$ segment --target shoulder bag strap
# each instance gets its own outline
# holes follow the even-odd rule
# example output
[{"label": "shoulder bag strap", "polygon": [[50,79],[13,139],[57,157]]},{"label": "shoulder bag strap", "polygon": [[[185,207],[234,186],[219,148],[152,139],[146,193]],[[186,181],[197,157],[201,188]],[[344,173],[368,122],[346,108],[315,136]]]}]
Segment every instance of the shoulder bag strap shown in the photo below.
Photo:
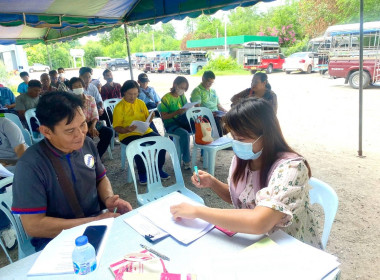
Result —
[{"label": "shoulder bag strap", "polygon": [[82,209],[80,205],[72,184],[69,179],[63,171],[61,164],[58,159],[52,152],[48,147],[44,139],[39,143],[41,148],[46,155],[49,159],[52,164],[58,179],[58,182],[76,218],[81,218],[85,217]]}]

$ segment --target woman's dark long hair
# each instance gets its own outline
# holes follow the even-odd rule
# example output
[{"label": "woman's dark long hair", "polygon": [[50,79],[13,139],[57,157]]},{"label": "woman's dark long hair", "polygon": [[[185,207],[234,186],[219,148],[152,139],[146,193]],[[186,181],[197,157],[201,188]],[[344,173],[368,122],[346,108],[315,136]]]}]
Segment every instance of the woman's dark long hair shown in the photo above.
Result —
[{"label": "woman's dark long hair", "polygon": [[[260,182],[260,187],[262,188],[266,187],[268,174],[273,164],[279,157],[279,153],[288,152],[297,154],[286,142],[283,136],[278,120],[270,103],[261,98],[251,97],[240,102],[235,106],[225,115],[224,120],[226,128],[235,134],[244,137],[250,138],[262,136],[263,150],[261,155]],[[237,165],[232,175],[232,179],[235,184],[244,177],[246,168],[250,161],[237,158]],[[306,165],[309,171],[309,177],[311,177],[311,170],[309,165],[306,161]]]},{"label": "woman's dark long hair", "polygon": [[127,80],[122,86],[120,90],[121,94],[121,95],[123,98],[125,94],[129,89],[136,88],[139,90],[140,89],[139,85],[136,81],[132,80]]}]

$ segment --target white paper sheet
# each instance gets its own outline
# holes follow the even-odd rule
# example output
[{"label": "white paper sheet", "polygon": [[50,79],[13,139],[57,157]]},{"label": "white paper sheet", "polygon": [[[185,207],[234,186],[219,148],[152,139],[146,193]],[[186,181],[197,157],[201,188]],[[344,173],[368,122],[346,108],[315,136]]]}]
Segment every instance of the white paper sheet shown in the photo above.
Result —
[{"label": "white paper sheet", "polygon": [[202,236],[214,227],[212,224],[200,219],[182,219],[179,221],[175,221],[170,211],[170,206],[179,204],[183,202],[195,205],[205,206],[177,192],[175,192],[159,200],[154,202],[139,210],[139,213],[147,218],[157,226],[167,232],[179,241],[185,244],[188,244]]},{"label": "white paper sheet", "polygon": [[[301,242],[302,244],[292,242],[289,245],[279,244],[279,246],[270,245],[242,251],[236,254],[221,256],[216,256],[210,259],[199,259],[194,264],[194,271],[197,275],[199,280],[204,280],[251,279],[253,274],[255,279],[264,279],[268,280],[281,279],[304,280],[304,279],[319,280],[336,268],[340,265],[336,257]],[[287,240],[295,239],[287,236]],[[276,269],[272,269],[275,265]]]},{"label": "white paper sheet", "polygon": [[154,110],[149,111],[150,113],[145,122],[150,123],[150,120],[152,116],[157,109],[152,109]]},{"label": "white paper sheet", "polygon": [[138,132],[142,134],[146,132],[149,126],[149,123],[147,122],[138,121],[134,120],[131,124],[131,126],[134,125],[136,126],[136,130],[135,128],[134,132]]},{"label": "white paper sheet", "polygon": [[193,102],[187,103],[181,108],[186,109],[187,109],[191,108],[196,105],[201,103],[199,102],[199,100],[198,102]]},{"label": "white paper sheet", "polygon": [[123,220],[128,224],[135,230],[144,237],[146,236],[150,236],[150,239],[153,241],[163,238],[169,235],[169,234],[155,225],[149,220],[144,216],[139,213],[136,214]]},{"label": "white paper sheet", "polygon": [[134,132],[138,132],[142,134],[146,132],[150,124],[150,119],[152,116],[154,112],[155,111],[151,111],[145,122],[140,121],[136,120],[132,121],[131,126],[134,125],[136,126],[136,130],[135,128]]},{"label": "white paper sheet", "polygon": [[9,177],[14,175],[13,173],[8,170],[1,164],[0,165],[0,177]]},{"label": "white paper sheet", "polygon": [[107,229],[97,254],[97,267],[98,267],[112,226],[115,218],[109,218],[81,225],[69,230],[64,230],[48,244],[38,257],[27,275],[30,276],[46,275],[65,274],[74,274],[72,259],[72,253],[75,247],[75,239],[83,234],[86,227],[92,225],[106,225]]}]

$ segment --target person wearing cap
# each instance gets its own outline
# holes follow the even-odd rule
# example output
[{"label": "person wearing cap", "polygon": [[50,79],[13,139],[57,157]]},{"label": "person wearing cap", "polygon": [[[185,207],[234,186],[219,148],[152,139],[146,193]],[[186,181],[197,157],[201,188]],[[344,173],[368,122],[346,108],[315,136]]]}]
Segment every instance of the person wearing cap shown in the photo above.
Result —
[{"label": "person wearing cap", "polygon": [[[150,81],[148,78],[147,74],[143,73],[142,73],[138,76],[139,92],[138,99],[142,100],[146,105],[149,111],[150,110],[156,109],[159,104],[161,100],[160,98],[153,87],[149,87],[148,84]],[[153,130],[155,132],[159,134],[158,130],[155,126],[154,122],[151,122],[150,126]],[[156,117],[160,117],[160,115],[158,111],[156,111],[155,114]]]},{"label": "person wearing cap", "polygon": [[149,110],[157,108],[157,107],[161,100],[160,98],[153,87],[149,87],[148,84],[150,81],[148,78],[147,74],[143,73],[138,76],[138,83],[140,87],[138,98],[144,102]]}]

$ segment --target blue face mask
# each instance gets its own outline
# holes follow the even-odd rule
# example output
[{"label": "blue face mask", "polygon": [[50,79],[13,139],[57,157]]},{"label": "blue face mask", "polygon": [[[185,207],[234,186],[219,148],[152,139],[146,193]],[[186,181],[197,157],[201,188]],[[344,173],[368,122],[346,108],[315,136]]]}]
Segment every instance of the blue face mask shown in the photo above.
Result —
[{"label": "blue face mask", "polygon": [[262,149],[256,153],[253,152],[253,144],[255,144],[261,137],[261,136],[254,141],[256,142],[251,143],[247,143],[235,140],[233,140],[232,145],[233,150],[237,157],[243,160],[254,160],[259,158],[262,153]]}]

